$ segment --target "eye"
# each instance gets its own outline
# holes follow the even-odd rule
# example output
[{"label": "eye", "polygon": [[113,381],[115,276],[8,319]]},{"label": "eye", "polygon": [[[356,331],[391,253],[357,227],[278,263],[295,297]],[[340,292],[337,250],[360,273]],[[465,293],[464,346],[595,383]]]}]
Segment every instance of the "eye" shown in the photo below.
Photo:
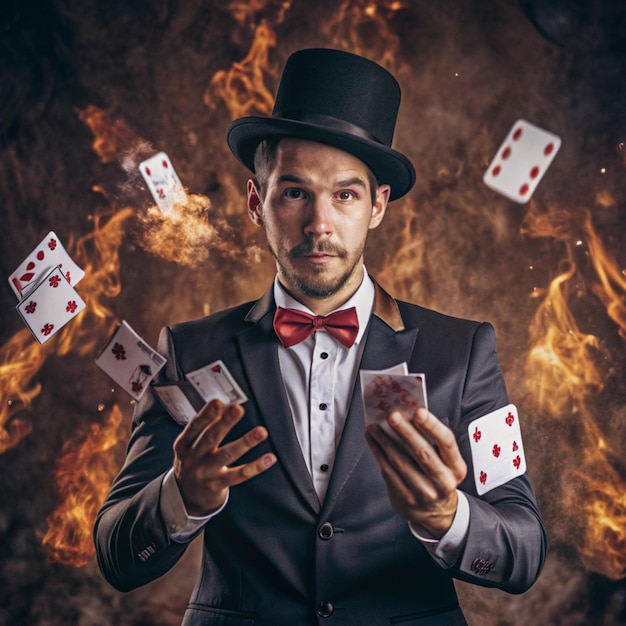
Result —
[{"label": "eye", "polygon": [[284,196],[289,199],[294,200],[304,199],[306,194],[303,190],[296,188],[289,188],[284,191]]},{"label": "eye", "polygon": [[356,195],[351,191],[347,190],[343,190],[338,193],[338,198],[343,201],[348,201],[356,198]]}]

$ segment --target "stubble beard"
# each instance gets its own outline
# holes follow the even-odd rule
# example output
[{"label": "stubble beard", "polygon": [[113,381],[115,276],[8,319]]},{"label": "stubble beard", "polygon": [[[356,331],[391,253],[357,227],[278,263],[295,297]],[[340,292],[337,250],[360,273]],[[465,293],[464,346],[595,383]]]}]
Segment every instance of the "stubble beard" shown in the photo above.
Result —
[{"label": "stubble beard", "polygon": [[268,241],[268,248],[275,259],[282,273],[291,287],[304,296],[315,299],[324,299],[332,296],[342,289],[353,275],[362,256],[365,243],[353,257],[351,262],[344,273],[334,278],[327,278],[323,277],[324,267],[312,266],[309,274],[303,276],[294,270],[289,261],[312,252],[323,252],[332,254],[341,259],[349,259],[352,255],[345,249],[329,242],[321,241],[316,243],[310,239],[288,251],[281,251],[281,255]]}]

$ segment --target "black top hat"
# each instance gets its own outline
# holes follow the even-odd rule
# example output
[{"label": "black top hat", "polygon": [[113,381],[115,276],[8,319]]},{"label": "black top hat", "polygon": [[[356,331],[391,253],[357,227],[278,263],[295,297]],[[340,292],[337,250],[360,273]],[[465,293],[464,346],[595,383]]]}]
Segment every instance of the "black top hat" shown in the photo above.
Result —
[{"label": "black top hat", "polygon": [[254,153],[260,141],[273,137],[298,137],[334,146],[356,156],[368,166],[380,182],[391,186],[390,201],[407,194],[415,182],[415,169],[407,157],[391,148],[392,141],[401,95],[397,81],[389,72],[374,62],[350,53],[329,49],[307,49],[296,52],[289,57],[285,66],[271,117],[244,117],[231,122],[227,134],[228,144],[234,155],[250,170],[254,172]]}]

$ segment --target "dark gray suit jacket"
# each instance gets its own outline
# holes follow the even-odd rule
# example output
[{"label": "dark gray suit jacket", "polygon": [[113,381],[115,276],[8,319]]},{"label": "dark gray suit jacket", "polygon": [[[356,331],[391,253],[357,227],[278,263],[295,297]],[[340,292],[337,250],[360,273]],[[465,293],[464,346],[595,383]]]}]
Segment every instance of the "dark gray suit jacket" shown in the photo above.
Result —
[{"label": "dark gray suit jacket", "polygon": [[[438,565],[409,530],[407,522],[392,512],[380,472],[363,438],[364,418],[357,382],[324,504],[320,505],[298,443],[279,371],[276,337],[272,325],[274,305],[271,289],[261,300],[163,330],[158,349],[169,359],[160,380],[182,379],[186,373],[221,358],[248,396],[244,417],[231,434],[234,439],[260,423],[267,427],[270,437],[243,461],[272,450],[279,462],[257,478],[232,489],[226,508],[205,526],[203,566],[184,619],[186,625],[254,626],[306,626],[310,624],[365,625],[465,625],[454,588],[452,577],[514,593],[524,592],[538,577],[545,559],[546,535],[527,476],[521,476],[479,498],[474,488],[467,432],[468,422],[509,403],[496,354],[495,337],[492,326],[448,317],[414,305],[394,301],[377,284],[374,310],[361,364],[362,369],[383,369],[406,360],[410,371],[426,373],[429,407],[436,416],[446,417],[457,438],[470,472],[460,488],[468,495],[471,516],[466,546],[456,564],[448,570]],[[99,565],[107,580],[119,590],[130,590],[163,575],[180,558],[187,545],[171,541],[158,507],[162,478],[173,463],[172,443],[181,430],[149,390],[137,407],[126,461],[100,512],[94,530]]]}]

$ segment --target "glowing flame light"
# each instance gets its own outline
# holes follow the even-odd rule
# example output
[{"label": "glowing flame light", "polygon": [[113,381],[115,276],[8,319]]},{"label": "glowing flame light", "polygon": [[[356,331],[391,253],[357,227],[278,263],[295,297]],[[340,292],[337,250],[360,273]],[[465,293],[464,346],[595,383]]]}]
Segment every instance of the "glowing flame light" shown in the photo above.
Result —
[{"label": "glowing flame light", "polygon": [[126,124],[122,121],[113,122],[103,110],[93,105],[89,105],[84,109],[78,111],[78,118],[89,127],[94,136],[93,149],[99,157],[102,163],[109,163],[114,162],[119,155],[120,151],[136,142],[136,138],[134,134]]},{"label": "glowing flame light", "polygon": [[[615,455],[587,407],[587,398],[603,390],[603,377],[597,366],[602,352],[599,338],[579,330],[569,304],[572,283],[578,271],[570,241],[585,244],[598,280],[590,289],[607,309],[608,316],[617,323],[619,335],[624,339],[626,330],[625,299],[626,283],[615,262],[601,243],[595,231],[588,211],[563,211],[554,209],[544,214],[537,214],[531,210],[527,216],[524,228],[530,236],[551,237],[565,243],[568,256],[561,273],[553,279],[536,313],[530,332],[532,345],[527,362],[527,384],[535,394],[540,407],[559,420],[575,415],[580,429],[578,446],[582,451],[580,461],[568,487],[569,499],[583,509],[582,534],[578,548],[586,568],[616,580],[626,576],[626,485],[609,460]],[[581,230],[584,234],[582,241],[573,235]]]},{"label": "glowing flame light", "polygon": [[[39,344],[26,328],[18,332],[0,348],[0,454],[14,447],[32,430],[32,425],[26,419],[14,417],[17,412],[29,406],[42,389],[40,383],[33,381],[48,357],[53,355],[62,356],[71,352],[81,355],[86,355],[93,351],[98,342],[102,342],[107,334],[111,332],[113,321],[111,313],[102,301],[102,297],[113,297],[119,293],[119,262],[118,251],[123,233],[123,223],[133,213],[127,209],[116,214],[103,225],[101,216],[94,219],[94,231],[77,242],[68,246],[71,255],[85,271],[85,276],[76,287],[88,307],[45,344]],[[95,249],[92,260],[87,260],[86,247],[92,243]],[[102,324],[103,320],[108,320],[108,324]]]},{"label": "glowing flame light", "polygon": [[111,478],[117,471],[119,467],[115,452],[119,442],[128,436],[127,428],[123,427],[123,415],[118,406],[114,405],[103,426],[92,424],[89,435],[67,442],[57,464],[56,480],[59,492],[59,504],[52,514],[47,518],[48,530],[42,538],[42,545],[50,558],[60,563],[78,567],[84,565],[95,553],[92,536],[92,530],[98,509],[102,505],[110,484]]},{"label": "glowing flame light", "polygon": [[[374,60],[397,73],[403,68],[398,66],[399,52],[399,37],[390,29],[389,22],[396,12],[403,8],[406,3],[395,0],[380,0],[376,2],[369,0],[344,0],[339,6],[336,12],[330,19],[324,29],[331,35],[330,47],[342,48]],[[372,37],[374,31],[376,36]]]},{"label": "glowing flame light", "polygon": [[216,108],[215,96],[220,99],[228,106],[232,119],[252,114],[261,115],[270,115],[273,107],[274,97],[272,92],[265,83],[265,77],[269,67],[269,50],[276,46],[276,36],[274,31],[264,20],[256,29],[252,45],[248,55],[240,62],[234,63],[230,69],[218,71],[213,77],[205,94],[204,101],[207,106],[212,109]]}]

